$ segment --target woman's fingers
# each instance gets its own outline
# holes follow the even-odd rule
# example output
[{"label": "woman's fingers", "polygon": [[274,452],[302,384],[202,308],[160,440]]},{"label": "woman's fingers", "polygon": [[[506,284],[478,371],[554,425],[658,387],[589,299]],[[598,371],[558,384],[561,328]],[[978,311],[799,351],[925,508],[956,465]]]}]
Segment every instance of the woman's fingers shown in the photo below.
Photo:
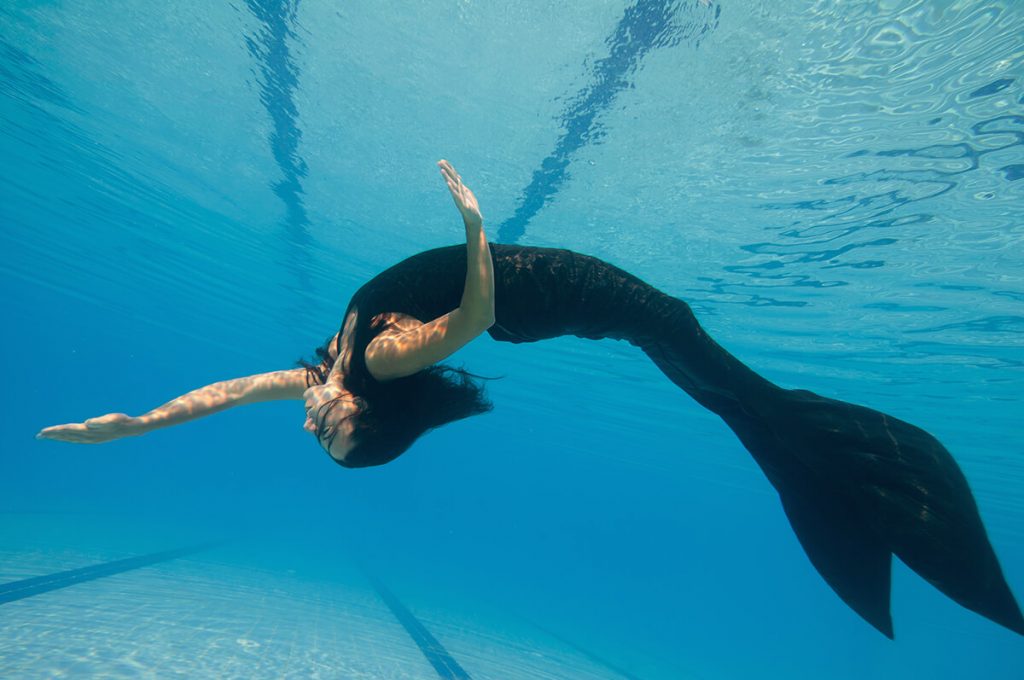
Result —
[{"label": "woman's fingers", "polygon": [[48,439],[60,441],[79,442],[88,441],[90,432],[84,423],[70,423],[43,428],[36,436],[37,439]]},{"label": "woman's fingers", "polygon": [[446,179],[446,183],[449,190],[452,196],[455,201],[457,206],[460,205],[460,198],[461,198],[456,185],[454,185],[451,181]]},{"label": "woman's fingers", "polygon": [[442,173],[445,181],[450,190],[454,194],[458,194],[459,192],[460,183],[449,175],[445,173]]},{"label": "woman's fingers", "polygon": [[446,177],[445,180],[453,199],[460,210],[465,206],[465,201],[461,185],[459,185],[454,182],[450,178]]},{"label": "woman's fingers", "polygon": [[43,437],[55,436],[66,432],[85,429],[84,423],[67,423],[69,424],[64,424],[47,427],[40,431],[39,435]]},{"label": "woman's fingers", "polygon": [[438,164],[446,175],[450,175],[454,179],[458,179],[458,174],[455,170],[453,166],[446,160],[442,159]]},{"label": "woman's fingers", "polygon": [[461,178],[451,165],[446,161],[442,160],[438,164],[449,189],[456,201],[460,206],[465,204],[465,197],[466,189],[462,182]]},{"label": "woman's fingers", "polygon": [[463,184],[461,177],[447,160],[442,159],[438,165],[455,202],[464,219],[473,222],[479,222],[482,218],[476,198],[472,191]]},{"label": "woman's fingers", "polygon": [[77,443],[100,443],[130,435],[134,432],[133,423],[137,420],[123,413],[115,413],[88,419],[82,423],[68,423],[45,428],[36,435],[36,439],[45,439]]},{"label": "woman's fingers", "polygon": [[438,164],[442,172],[446,179],[450,180],[457,185],[461,185],[461,177],[447,161],[443,160],[438,163]]}]

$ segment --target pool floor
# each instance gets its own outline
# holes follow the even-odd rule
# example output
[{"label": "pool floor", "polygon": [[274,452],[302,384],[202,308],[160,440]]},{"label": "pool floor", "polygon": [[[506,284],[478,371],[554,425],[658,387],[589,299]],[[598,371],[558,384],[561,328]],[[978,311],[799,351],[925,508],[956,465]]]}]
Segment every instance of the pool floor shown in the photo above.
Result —
[{"label": "pool floor", "polygon": [[[85,520],[52,516],[3,516],[0,528],[0,676],[24,678],[89,677],[346,678],[633,678],[628,672],[601,664],[600,655],[577,647],[536,626],[517,620],[501,621],[466,606],[443,611],[407,598],[356,559],[330,561],[329,573],[253,564],[262,547],[248,539],[211,544],[162,533],[159,537],[135,531],[115,531],[110,520]],[[78,531],[68,531],[68,521],[77,522]]]}]

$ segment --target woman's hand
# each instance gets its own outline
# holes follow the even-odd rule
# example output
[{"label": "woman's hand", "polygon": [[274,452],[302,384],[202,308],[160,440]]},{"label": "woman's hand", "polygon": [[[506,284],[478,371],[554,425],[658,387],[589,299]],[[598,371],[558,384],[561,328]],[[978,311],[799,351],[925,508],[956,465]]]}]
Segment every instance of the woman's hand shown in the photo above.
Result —
[{"label": "woman's hand", "polygon": [[461,178],[448,161],[442,159],[438,165],[449,189],[456,205],[463,218],[467,228],[481,228],[483,220],[477,200],[471,190],[463,184]]},{"label": "woman's hand", "polygon": [[[357,411],[354,398],[342,385],[340,380],[329,379],[326,383],[312,386],[306,389],[303,396],[306,413],[305,429],[318,437],[323,433],[318,431],[324,426],[330,426],[343,419],[354,414]],[[323,413],[324,407],[332,403],[330,422],[324,422],[324,418],[327,414]]]},{"label": "woman's hand", "polygon": [[329,379],[325,384],[312,386],[305,391],[303,395],[305,401],[306,417],[304,428],[316,437],[321,446],[336,460],[343,461],[353,446],[351,439],[353,425],[350,419],[358,410],[355,398],[337,381]]},{"label": "woman's hand", "polygon": [[147,430],[141,419],[121,413],[113,413],[98,417],[89,419],[82,423],[71,423],[44,428],[36,435],[36,439],[48,439],[75,443],[98,444],[129,436],[144,434]]}]

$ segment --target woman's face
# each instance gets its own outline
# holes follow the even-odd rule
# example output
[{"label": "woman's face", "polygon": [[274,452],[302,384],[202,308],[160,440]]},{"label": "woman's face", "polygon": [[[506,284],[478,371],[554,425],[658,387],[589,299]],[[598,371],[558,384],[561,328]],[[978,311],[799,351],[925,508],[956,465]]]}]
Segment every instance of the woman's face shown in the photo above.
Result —
[{"label": "woman's face", "polygon": [[306,419],[304,428],[316,437],[321,446],[337,461],[344,461],[345,457],[352,448],[351,438],[352,424],[350,417],[358,411],[353,395],[332,380],[323,385],[315,385],[307,389],[303,395],[305,401]]}]

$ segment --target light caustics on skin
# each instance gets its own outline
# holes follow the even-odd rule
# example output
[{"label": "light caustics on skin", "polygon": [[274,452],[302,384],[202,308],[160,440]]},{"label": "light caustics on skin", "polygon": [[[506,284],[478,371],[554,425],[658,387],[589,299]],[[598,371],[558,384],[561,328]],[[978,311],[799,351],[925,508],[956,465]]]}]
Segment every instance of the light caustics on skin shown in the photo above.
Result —
[{"label": "light caustics on skin", "polygon": [[599,119],[612,105],[620,93],[633,87],[632,78],[646,54],[656,48],[673,47],[685,41],[695,47],[718,25],[721,8],[719,4],[703,0],[682,3],[677,0],[639,0],[628,8],[607,40],[608,55],[594,62],[587,85],[573,96],[558,121],[563,131],[551,152],[534,172],[530,183],[523,191],[513,215],[498,227],[497,242],[513,244],[524,236],[528,223],[558,192],[567,179],[572,156],[583,147],[599,141],[606,133]]},{"label": "light caustics on skin", "polygon": [[344,461],[354,444],[352,440],[353,425],[351,419],[358,411],[358,404],[352,395],[339,385],[332,391],[328,384],[328,394],[324,397],[323,386],[312,386],[305,394],[306,421],[303,428],[315,437],[322,449],[337,461]]},{"label": "light caustics on skin", "polygon": [[[354,428],[351,418],[360,410],[356,398],[344,386],[343,375],[347,368],[351,351],[351,338],[358,315],[353,311],[347,318],[340,343],[337,335],[328,343],[328,347],[340,346],[339,358],[332,363],[341,371],[330,370],[323,384],[312,385],[304,394],[306,417],[304,428],[314,436],[322,448],[334,459],[342,461],[353,447],[352,434]],[[377,363],[384,366],[401,363],[401,357],[410,354],[412,349],[421,345],[441,345],[444,337],[449,334],[453,316],[462,310],[456,310],[426,325],[419,320],[405,314],[387,313],[377,315],[371,323],[384,325],[389,330],[377,336],[374,344]],[[321,371],[327,371],[327,359],[320,366]]]},{"label": "light caustics on skin", "polygon": [[328,341],[325,346],[326,355],[317,369],[306,377],[307,390],[302,394],[306,413],[304,429],[315,437],[319,445],[335,460],[343,461],[351,447],[352,424],[350,418],[356,411],[358,406],[352,394],[344,388],[343,375],[350,363],[352,338],[358,316],[357,312],[351,311],[346,317],[342,330]]}]

